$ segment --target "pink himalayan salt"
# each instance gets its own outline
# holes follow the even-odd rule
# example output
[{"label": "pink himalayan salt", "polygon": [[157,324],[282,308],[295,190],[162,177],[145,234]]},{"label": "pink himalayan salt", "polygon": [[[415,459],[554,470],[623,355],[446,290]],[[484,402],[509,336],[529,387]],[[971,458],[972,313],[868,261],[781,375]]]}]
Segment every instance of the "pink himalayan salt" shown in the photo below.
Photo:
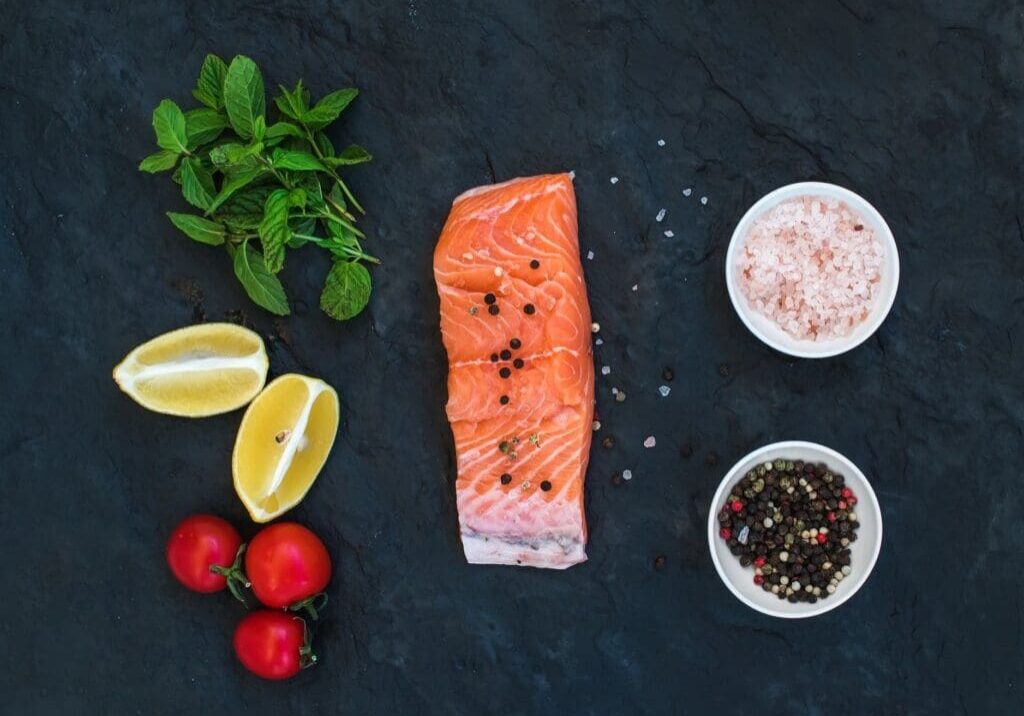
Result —
[{"label": "pink himalayan salt", "polygon": [[752,308],[773,321],[788,333],[799,339],[828,340],[847,335],[868,316],[879,291],[884,251],[874,232],[859,215],[844,202],[827,197],[803,196],[779,204],[756,219],[743,244],[737,266],[739,285]]}]

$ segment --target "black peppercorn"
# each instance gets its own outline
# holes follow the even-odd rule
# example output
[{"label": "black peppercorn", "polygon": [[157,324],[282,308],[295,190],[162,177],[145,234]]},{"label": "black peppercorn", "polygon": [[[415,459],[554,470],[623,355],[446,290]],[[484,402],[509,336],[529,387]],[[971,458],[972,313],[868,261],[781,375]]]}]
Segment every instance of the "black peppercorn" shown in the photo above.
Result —
[{"label": "black peppercorn", "polygon": [[614,447],[615,443],[614,436],[608,435],[602,439],[601,443],[603,448],[609,449]]},{"label": "black peppercorn", "polygon": [[513,361],[513,365],[515,369],[520,369],[524,367],[524,361],[518,358]]},{"label": "black peppercorn", "polygon": [[506,367],[500,368],[499,374],[501,378],[505,379],[509,378],[511,374],[511,370]]},{"label": "black peppercorn", "polygon": [[544,492],[550,491],[552,486],[550,482],[546,480],[545,480],[540,483],[540,487],[542,491],[546,491]]},{"label": "black peppercorn", "polygon": [[500,477],[501,484],[506,485],[510,484],[512,478],[510,474],[504,472]]},{"label": "black peppercorn", "polygon": [[488,308],[488,313],[493,316],[499,315],[500,311],[498,305],[490,305]]},{"label": "black peppercorn", "polygon": [[485,303],[489,305],[496,303],[496,298],[495,294],[491,293],[487,293],[484,297]]},{"label": "black peppercorn", "polygon": [[669,367],[665,367],[663,370],[662,375],[663,380],[669,382],[673,380],[674,374],[673,370]]},{"label": "black peppercorn", "polygon": [[658,555],[654,561],[654,568],[659,571],[665,568],[667,562],[667,558],[663,555]]},{"label": "black peppercorn", "polygon": [[503,349],[500,354],[500,358],[503,360],[509,360],[511,357],[511,352],[507,349]]},{"label": "black peppercorn", "polygon": [[490,358],[491,362],[496,362],[500,359],[497,353],[491,353]]},{"label": "black peppercorn", "polygon": [[533,315],[536,309],[533,304],[528,303],[523,307],[524,312],[528,315]]},{"label": "black peppercorn", "polygon": [[499,400],[500,404],[505,405],[509,403],[509,396],[505,395],[501,395]]},{"label": "black peppercorn", "polygon": [[518,350],[521,346],[521,341],[517,338],[512,338],[509,345],[514,350]]},{"label": "black peppercorn", "polygon": [[537,269],[541,266],[539,260],[533,259],[535,260],[531,260],[529,266],[533,269]]}]

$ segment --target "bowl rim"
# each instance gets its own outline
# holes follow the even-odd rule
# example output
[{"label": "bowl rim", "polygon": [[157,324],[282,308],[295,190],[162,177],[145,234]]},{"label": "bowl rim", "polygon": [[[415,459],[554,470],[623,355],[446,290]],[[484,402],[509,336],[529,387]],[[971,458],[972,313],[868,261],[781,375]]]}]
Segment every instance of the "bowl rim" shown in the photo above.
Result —
[{"label": "bowl rim", "polygon": [[[877,497],[868,479],[854,463],[839,452],[820,444],[801,440],[789,440],[767,444],[748,453],[739,460],[726,472],[714,494],[709,507],[707,533],[709,551],[718,576],[736,598],[756,611],[770,616],[789,619],[809,618],[828,612],[842,605],[856,594],[868,580],[880,554],[883,532],[882,514]],[[858,571],[862,576],[852,589],[840,596],[821,600],[814,605],[807,604],[807,609],[799,612],[784,612],[755,602],[742,593],[726,574],[717,553],[716,542],[718,538],[717,507],[724,495],[724,491],[734,482],[742,466],[761,455],[773,451],[797,448],[821,452],[826,459],[835,460],[845,469],[859,477],[866,487],[867,505],[862,497],[859,503],[861,509],[869,504],[877,525],[876,536],[866,568]]]},{"label": "bowl rim", "polygon": [[[865,198],[847,188],[827,182],[796,182],[779,187],[763,196],[746,211],[735,226],[726,252],[725,267],[727,290],[734,309],[742,322],[752,334],[765,344],[782,353],[796,357],[817,359],[833,357],[854,349],[875,334],[887,317],[893,305],[898,292],[900,273],[900,258],[894,235],[881,213]],[[867,320],[870,329],[855,341],[848,336],[821,343],[792,338],[790,343],[785,343],[761,330],[747,315],[754,310],[745,304],[746,299],[735,284],[732,268],[737,247],[742,243],[740,229],[745,228],[761,214],[785,199],[801,195],[812,195],[817,194],[832,194],[861,210],[882,228],[880,239],[892,256],[892,289],[874,309]],[[804,343],[817,346],[818,350],[809,350],[798,347]]]}]

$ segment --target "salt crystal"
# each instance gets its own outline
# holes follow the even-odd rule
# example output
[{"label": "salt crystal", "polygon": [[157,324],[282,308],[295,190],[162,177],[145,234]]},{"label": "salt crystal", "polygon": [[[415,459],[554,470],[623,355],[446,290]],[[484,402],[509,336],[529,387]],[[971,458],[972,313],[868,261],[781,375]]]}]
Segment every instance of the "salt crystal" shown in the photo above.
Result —
[{"label": "salt crystal", "polygon": [[664,230],[664,235],[666,238],[670,238],[674,237],[674,232],[671,230],[666,230],[665,232]]},{"label": "salt crystal", "polygon": [[651,448],[655,447],[656,443],[656,439],[654,436],[650,436],[645,439],[643,444],[645,448]]},{"label": "salt crystal", "polygon": [[614,176],[610,178],[610,183],[614,185],[618,183],[619,179],[617,176]]},{"label": "salt crystal", "polygon": [[611,372],[611,367],[606,365],[601,368],[601,371],[602,375],[609,375]]},{"label": "salt crystal", "polygon": [[705,206],[708,202],[708,198],[706,196],[702,196],[700,199],[700,203]]},{"label": "salt crystal", "polygon": [[656,216],[656,221],[660,223],[661,222],[662,222],[666,215],[666,209],[662,208],[663,209],[660,209]]},{"label": "salt crystal", "polygon": [[671,391],[670,387],[666,385],[659,386],[659,392],[662,397],[667,397]]},{"label": "salt crystal", "polygon": [[687,188],[683,190],[683,194],[686,198],[687,197],[691,196],[692,192],[692,188]]},{"label": "salt crystal", "polygon": [[795,337],[807,340],[829,340],[847,335],[868,316],[879,293],[884,259],[873,230],[856,212],[843,202],[825,197],[802,196],[779,204],[757,218],[745,238],[735,270],[739,285],[750,306]]},{"label": "salt crystal", "polygon": [[596,338],[595,345],[599,346],[603,345],[604,342],[602,338]]},{"label": "salt crystal", "polygon": [[665,140],[663,139],[658,139],[657,143],[659,147],[664,147],[666,144]]},{"label": "salt crystal", "polygon": [[618,393],[619,392],[617,387],[612,387],[611,392],[613,395],[617,395]]},{"label": "salt crystal", "polygon": [[633,476],[632,471],[628,469],[622,471],[622,478],[627,481],[631,480]]},{"label": "salt crystal", "polygon": [[748,525],[744,525],[737,537],[737,541],[742,544],[747,544],[749,537],[750,529]]},{"label": "salt crystal", "polygon": [[632,291],[635,292],[638,290],[638,285],[636,284],[634,284],[631,288]]},{"label": "salt crystal", "polygon": [[587,254],[587,259],[589,260],[593,260],[595,255],[593,251],[591,249]]}]

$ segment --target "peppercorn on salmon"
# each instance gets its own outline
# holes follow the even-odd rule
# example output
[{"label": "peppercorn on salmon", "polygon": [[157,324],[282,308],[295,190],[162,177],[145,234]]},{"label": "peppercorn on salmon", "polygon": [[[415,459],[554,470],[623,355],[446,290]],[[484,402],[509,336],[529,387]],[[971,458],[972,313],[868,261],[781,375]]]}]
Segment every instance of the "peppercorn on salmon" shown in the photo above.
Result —
[{"label": "peppercorn on salmon", "polygon": [[456,198],[434,254],[434,273],[440,299],[441,331],[449,362],[447,413],[455,441],[458,473],[456,487],[461,538],[468,563],[518,565],[562,569],[586,560],[583,485],[589,456],[594,410],[594,377],[590,335],[591,320],[578,246],[576,201],[569,173],[517,179],[469,190]]}]

